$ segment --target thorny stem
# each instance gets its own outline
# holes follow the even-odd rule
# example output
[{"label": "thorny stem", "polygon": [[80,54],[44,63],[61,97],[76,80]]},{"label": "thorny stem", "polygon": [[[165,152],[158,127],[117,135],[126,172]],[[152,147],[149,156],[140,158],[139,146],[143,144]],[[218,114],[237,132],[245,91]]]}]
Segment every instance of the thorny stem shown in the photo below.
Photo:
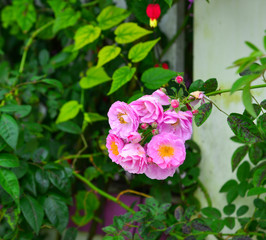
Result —
[{"label": "thorny stem", "polygon": [[71,155],[65,156],[62,158],[55,161],[55,163],[59,163],[63,161],[67,161],[68,159],[83,158],[89,158],[93,156],[99,156],[104,154],[102,153],[94,153],[92,154],[75,155]]},{"label": "thorny stem", "polygon": [[117,195],[116,199],[119,200],[119,199],[123,194],[127,193],[131,193],[141,196],[148,198],[151,198],[151,196],[144,193],[129,189],[122,191]]},{"label": "thorny stem", "polygon": [[103,191],[97,187],[88,180],[81,175],[76,172],[73,172],[73,175],[77,177],[80,180],[90,187],[92,189],[104,197],[118,204],[129,212],[131,212],[133,215],[135,212],[135,211],[122,202],[116,198],[109,194],[104,191]]},{"label": "thorny stem", "polygon": [[207,201],[208,205],[208,207],[212,207],[212,202],[209,194],[207,190],[201,181],[198,179],[198,184],[204,195]]},{"label": "thorny stem", "polygon": [[208,98],[209,99],[204,98],[213,104],[217,109],[226,115],[229,116],[229,115],[220,108],[218,107],[216,103],[215,103],[211,100]]},{"label": "thorny stem", "polygon": [[20,65],[19,70],[20,75],[23,72],[26,59],[29,47],[30,47],[32,43],[34,38],[41,32],[45,29],[47,28],[54,23],[54,20],[53,20],[49,22],[33,32],[26,45],[24,48],[24,49]]}]

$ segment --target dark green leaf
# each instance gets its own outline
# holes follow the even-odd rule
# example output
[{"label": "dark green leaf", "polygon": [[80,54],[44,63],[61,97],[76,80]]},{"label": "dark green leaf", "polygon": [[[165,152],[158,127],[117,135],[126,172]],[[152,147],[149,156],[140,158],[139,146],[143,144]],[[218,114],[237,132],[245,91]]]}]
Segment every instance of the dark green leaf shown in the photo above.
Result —
[{"label": "dark green leaf", "polygon": [[192,228],[196,229],[194,230],[203,231],[212,231],[210,227],[200,219],[194,219],[192,222]]},{"label": "dark green leaf", "polygon": [[244,197],[246,193],[247,189],[248,191],[249,185],[247,181],[245,181],[241,182],[238,186],[237,191],[238,189],[238,194],[242,197]]},{"label": "dark green leaf", "polygon": [[72,227],[67,229],[66,230],[63,235],[63,239],[61,240],[75,240],[78,234],[78,232],[77,228]]},{"label": "dark green leaf", "polygon": [[47,171],[46,171],[42,169],[37,169],[37,171],[35,173],[35,178],[37,186],[38,191],[42,194],[44,194],[49,188],[50,184],[48,176]]},{"label": "dark green leaf", "polygon": [[244,162],[240,165],[240,166],[237,171],[237,177],[240,182],[245,181],[247,177],[248,179],[250,175],[250,166],[248,162],[246,161]]},{"label": "dark green leaf", "polygon": [[20,105],[10,104],[8,105],[7,105],[0,107],[0,112],[13,113],[14,113],[17,118],[22,118],[28,115],[31,111],[32,107],[29,105]]},{"label": "dark green leaf", "polygon": [[228,217],[224,219],[224,222],[226,226],[230,229],[233,229],[235,225],[235,219],[231,217]]},{"label": "dark green leaf", "polygon": [[249,148],[248,145],[245,145],[240,147],[235,150],[231,159],[232,172],[233,171],[234,171],[245,156]]},{"label": "dark green leaf", "polygon": [[261,107],[266,110],[266,99],[264,99],[260,104]]},{"label": "dark green leaf", "polygon": [[241,140],[236,136],[232,136],[230,139],[235,142],[238,143],[245,143],[245,142]]},{"label": "dark green leaf", "polygon": [[28,191],[35,196],[37,196],[37,193],[36,184],[34,171],[31,168],[27,173],[25,177],[24,177],[22,182],[23,184],[23,188]]},{"label": "dark green leaf", "polygon": [[237,189],[233,189],[228,192],[226,197],[227,199],[228,204],[232,203],[237,197],[238,196],[238,192]]},{"label": "dark green leaf", "polygon": [[168,81],[176,76],[177,76],[177,72],[161,68],[150,68],[143,73],[141,77],[141,80],[147,88],[152,89],[157,89],[161,87],[163,85],[167,83],[168,83]]},{"label": "dark green leaf", "polygon": [[219,210],[215,208],[211,207],[207,207],[202,209],[201,208],[202,213],[208,217],[213,218],[220,218],[221,216],[221,214]]},{"label": "dark green leaf", "polygon": [[204,81],[199,79],[199,80],[194,81],[190,86],[189,88],[189,92],[191,93],[195,91],[199,91],[203,88],[204,84]]},{"label": "dark green leaf", "polygon": [[266,209],[266,202],[259,198],[255,198],[257,199],[254,199],[254,204],[256,208],[261,209],[261,210]]},{"label": "dark green leaf", "polygon": [[266,193],[266,188],[262,187],[255,187],[253,188],[252,188],[248,191],[247,196],[260,195],[258,194]]},{"label": "dark green leaf", "polygon": [[258,128],[265,137],[266,135],[266,113],[263,113],[257,120],[257,124]]},{"label": "dark green leaf", "polygon": [[180,221],[183,216],[184,212],[183,208],[181,207],[183,206],[178,206],[175,210],[174,214],[177,221]]},{"label": "dark green leaf", "polygon": [[63,86],[61,82],[57,80],[53,79],[44,79],[40,81],[44,83],[45,83],[57,88],[61,91],[63,91]]},{"label": "dark green leaf", "polygon": [[44,215],[44,211],[42,207],[38,202],[37,200],[28,195],[25,195],[21,200],[21,209],[24,216],[26,220],[34,231],[35,231],[36,234],[38,234],[43,221]]},{"label": "dark green leaf", "polygon": [[198,109],[199,112],[198,113],[195,117],[195,123],[197,127],[198,125],[198,127],[202,125],[207,119],[210,115],[212,110],[212,103],[208,102],[210,103],[206,103],[200,106]]},{"label": "dark green leaf", "polygon": [[70,180],[67,175],[65,171],[62,169],[53,169],[48,171],[48,176],[50,181],[56,188],[64,193],[68,193],[70,189],[71,185],[70,184]]},{"label": "dark green leaf", "polygon": [[19,167],[19,162],[18,158],[14,155],[6,153],[1,153],[0,156],[0,166],[9,168],[18,167]]},{"label": "dark green leaf", "polygon": [[226,215],[230,215],[233,214],[236,208],[237,207],[233,204],[230,204],[226,206],[223,208],[223,210]]},{"label": "dark green leaf", "polygon": [[71,121],[66,121],[68,122],[62,122],[58,124],[57,125],[58,129],[59,129],[65,132],[73,134],[81,134],[81,128],[75,123]]},{"label": "dark green leaf", "polygon": [[261,143],[254,143],[256,144],[252,144],[249,149],[249,157],[252,163],[255,165],[263,158],[263,149],[265,149],[265,144]]},{"label": "dark green leaf", "polygon": [[263,183],[266,178],[266,167],[262,167],[258,169],[254,172],[253,177],[253,185],[256,187],[260,187],[258,186],[263,185]]},{"label": "dark green leaf", "polygon": [[186,220],[190,220],[190,219],[193,215],[195,212],[195,208],[196,210],[195,206],[190,206],[186,208],[184,215],[186,219]]},{"label": "dark green leaf", "polygon": [[205,94],[208,93],[215,91],[217,89],[218,85],[217,79],[213,78],[209,79],[206,81],[205,82],[201,88],[200,88],[202,92],[203,90]]},{"label": "dark green leaf", "polygon": [[245,41],[245,44],[253,50],[256,51],[260,51],[258,47],[255,46],[255,45],[248,41]]},{"label": "dark green leaf", "polygon": [[228,123],[231,129],[239,139],[248,143],[253,143],[262,141],[262,138],[260,133],[255,124],[248,118],[240,114],[235,113],[231,113],[233,114],[230,114],[227,120]]},{"label": "dark green leaf", "polygon": [[238,207],[237,213],[236,213],[238,217],[244,215],[246,212],[247,214],[247,212],[249,208],[248,206],[245,205],[241,206],[239,209]]},{"label": "dark green leaf", "polygon": [[236,180],[230,179],[232,180],[228,180],[221,188],[219,192],[229,192],[231,190],[236,189],[237,185],[238,185]]},{"label": "dark green leaf", "polygon": [[255,118],[249,114],[247,110],[245,108],[245,112],[244,110],[243,115],[249,117],[252,121],[259,115],[261,111],[261,107],[257,104],[252,104],[253,109],[254,108],[256,116]]}]

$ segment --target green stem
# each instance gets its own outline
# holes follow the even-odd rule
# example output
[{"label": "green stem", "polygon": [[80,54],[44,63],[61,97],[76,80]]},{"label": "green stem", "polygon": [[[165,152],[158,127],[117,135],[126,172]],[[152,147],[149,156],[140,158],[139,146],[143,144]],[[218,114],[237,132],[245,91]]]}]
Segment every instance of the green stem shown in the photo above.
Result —
[{"label": "green stem", "polygon": [[23,72],[26,59],[29,47],[30,47],[32,43],[34,38],[42,31],[47,28],[54,23],[54,20],[53,20],[49,22],[33,32],[25,47],[24,48],[24,49],[20,65],[19,70],[20,75]]},{"label": "green stem", "polygon": [[80,180],[90,187],[92,189],[104,197],[118,204],[129,212],[131,212],[133,215],[135,212],[135,211],[122,202],[111,195],[105,192],[98,188],[88,180],[79,174],[75,172],[73,172],[73,175],[77,177]]},{"label": "green stem", "polygon": [[[231,89],[223,89],[225,90],[212,91],[214,92],[207,93],[204,95],[208,96],[212,96],[217,95],[223,93],[231,92]],[[250,89],[262,88],[266,87],[266,84],[261,84],[259,85],[255,85],[250,87]],[[242,88],[239,89],[235,91],[241,91],[244,89]]]},{"label": "green stem", "polygon": [[84,4],[82,4],[82,7],[87,7],[92,6],[98,3],[99,1],[100,0],[95,0]]},{"label": "green stem", "polygon": [[63,161],[65,161],[69,159],[82,158],[90,158],[91,156],[95,157],[93,156],[99,156],[104,154],[102,153],[94,153],[92,154],[75,155],[71,155],[65,156],[60,159],[56,160],[55,163],[59,163]]},{"label": "green stem", "polygon": [[198,178],[198,184],[204,195],[207,201],[208,205],[208,207],[212,207],[212,202],[209,194],[206,188],[200,180]]}]

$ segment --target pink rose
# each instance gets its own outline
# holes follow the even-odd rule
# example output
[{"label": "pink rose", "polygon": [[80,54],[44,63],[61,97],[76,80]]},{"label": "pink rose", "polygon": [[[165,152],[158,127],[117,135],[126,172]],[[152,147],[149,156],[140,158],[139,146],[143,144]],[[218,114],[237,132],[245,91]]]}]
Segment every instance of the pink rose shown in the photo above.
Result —
[{"label": "pink rose", "polygon": [[160,123],[163,119],[163,110],[162,106],[155,97],[148,95],[146,95],[131,103],[130,104],[130,105],[134,110],[140,118],[140,122],[147,123],[152,123],[156,121],[156,122]]},{"label": "pink rose", "polygon": [[134,111],[131,107],[131,106],[123,102],[118,101],[114,103],[113,103],[108,112],[109,123],[111,127],[111,133],[115,134],[124,139],[126,139],[128,135],[132,132],[136,132],[138,128],[139,124],[139,120],[138,117]]},{"label": "pink rose", "polygon": [[124,143],[122,139],[111,133],[107,136],[106,143],[106,147],[107,147],[110,159],[114,162],[117,163],[119,162],[119,154],[123,148],[124,147]]},{"label": "pink rose", "polygon": [[131,134],[127,137],[127,141],[132,143],[136,143],[140,142],[142,138],[140,134],[137,132],[134,132],[130,133]]},{"label": "pink rose", "polygon": [[176,170],[176,168],[175,167],[162,169],[157,164],[153,163],[149,164],[148,163],[145,173],[146,176],[152,179],[163,180],[170,176],[171,177],[173,176]]},{"label": "pink rose", "polygon": [[159,89],[152,93],[152,96],[157,99],[158,102],[162,105],[169,105],[170,103],[169,104],[170,97],[167,96],[163,91]]},{"label": "pink rose", "polygon": [[125,145],[120,154],[121,158],[120,156],[119,164],[127,171],[131,173],[138,173],[136,174],[144,173],[146,169],[147,163],[146,154],[144,149],[141,145],[137,143],[137,144],[130,143]]},{"label": "pink rose", "polygon": [[152,158],[154,163],[156,163],[159,167],[163,169],[170,168],[175,168],[179,166],[184,162],[186,155],[185,147],[183,139],[178,138],[175,134],[169,133],[162,133],[152,137],[151,141],[147,144],[147,154]]},{"label": "pink rose", "polygon": [[160,133],[165,133],[170,132],[174,134],[178,137],[183,139],[185,141],[191,138],[192,132],[192,120],[193,114],[189,111],[185,111],[187,112],[180,111],[176,113],[175,111],[168,110],[164,112],[164,116],[163,121],[159,126],[158,128]]}]

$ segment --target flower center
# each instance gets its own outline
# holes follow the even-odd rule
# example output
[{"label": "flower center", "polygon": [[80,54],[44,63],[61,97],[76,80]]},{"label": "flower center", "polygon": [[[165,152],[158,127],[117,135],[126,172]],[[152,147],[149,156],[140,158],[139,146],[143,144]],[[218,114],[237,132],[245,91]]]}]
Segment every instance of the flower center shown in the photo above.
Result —
[{"label": "flower center", "polygon": [[180,124],[180,120],[178,118],[177,121],[175,123],[171,124],[171,126],[175,127],[179,125]]},{"label": "flower center", "polygon": [[111,146],[111,150],[113,154],[117,156],[119,154],[118,147],[119,146],[117,146],[115,141],[112,141]]},{"label": "flower center", "polygon": [[174,148],[171,146],[167,145],[163,145],[161,146],[160,146],[158,150],[160,157],[164,158],[165,157],[170,157],[174,155]]},{"label": "flower center", "polygon": [[127,123],[122,116],[127,114],[123,113],[118,113],[117,117],[121,124],[126,124]]}]

